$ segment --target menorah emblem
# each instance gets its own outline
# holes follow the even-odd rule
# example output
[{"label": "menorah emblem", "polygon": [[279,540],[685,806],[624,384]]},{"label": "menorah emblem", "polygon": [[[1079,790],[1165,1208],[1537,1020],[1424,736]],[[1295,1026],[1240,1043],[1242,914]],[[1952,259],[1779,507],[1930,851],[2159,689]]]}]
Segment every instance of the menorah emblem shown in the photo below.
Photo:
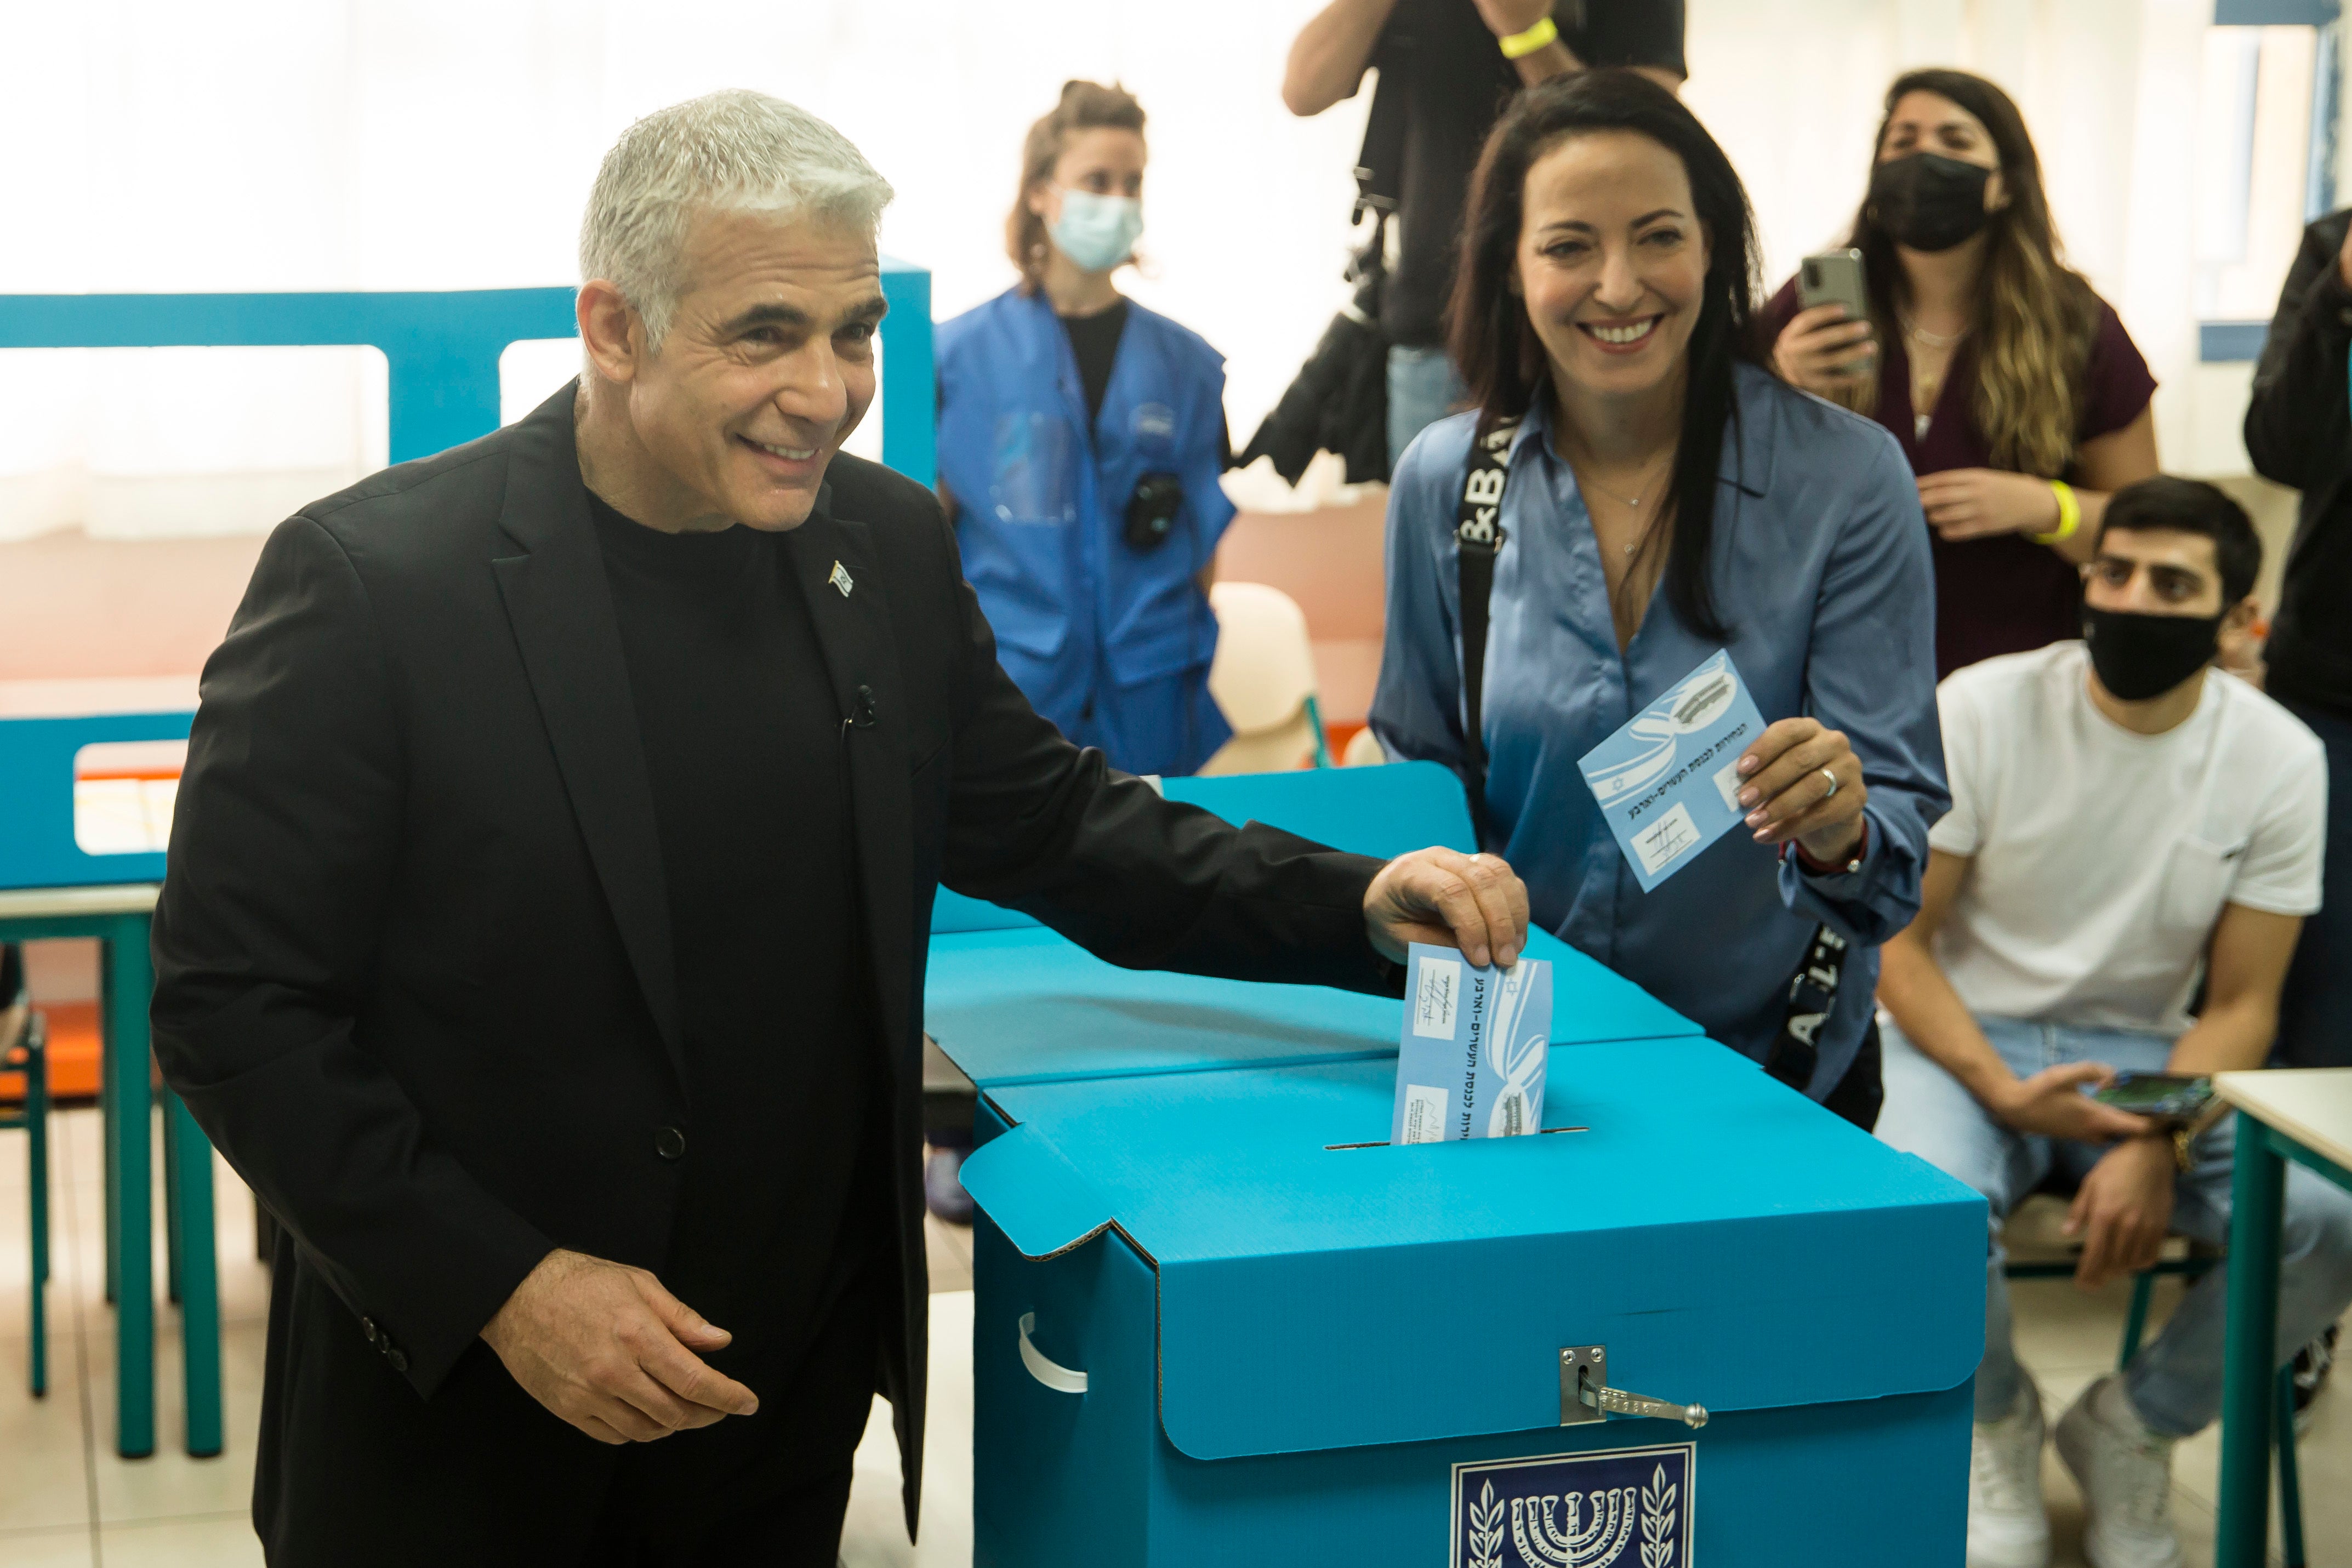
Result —
[{"label": "menorah emblem", "polygon": [[1688,1444],[1455,1467],[1455,1563],[1459,1568],[1689,1568],[1689,1501],[1694,1450]]},{"label": "menorah emblem", "polygon": [[[1592,1491],[1583,1498],[1572,1490],[1558,1497],[1514,1498],[1511,1502],[1512,1540],[1520,1556],[1532,1568],[1603,1568],[1615,1561],[1630,1539],[1635,1520],[1634,1489],[1628,1487]],[[1566,1514],[1565,1527],[1555,1522],[1555,1504]],[[1589,1520],[1580,1519],[1588,1497],[1591,1511]]]}]

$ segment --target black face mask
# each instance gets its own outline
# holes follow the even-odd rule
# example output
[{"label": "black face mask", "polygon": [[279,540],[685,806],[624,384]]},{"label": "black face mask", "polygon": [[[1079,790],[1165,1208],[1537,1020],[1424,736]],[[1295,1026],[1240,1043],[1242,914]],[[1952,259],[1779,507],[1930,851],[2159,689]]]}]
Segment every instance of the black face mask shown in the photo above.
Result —
[{"label": "black face mask", "polygon": [[2218,633],[2223,616],[2178,616],[2099,610],[2086,605],[2083,612],[2084,634],[2093,664],[2101,684],[2116,699],[2137,702],[2162,695],[2189,678],[2212,659],[2218,651]]},{"label": "black face mask", "polygon": [[1983,203],[1990,169],[1930,152],[1918,152],[1875,165],[1870,183],[1867,203],[1877,223],[1903,246],[1929,254],[1949,249],[1978,235],[1990,216]]}]

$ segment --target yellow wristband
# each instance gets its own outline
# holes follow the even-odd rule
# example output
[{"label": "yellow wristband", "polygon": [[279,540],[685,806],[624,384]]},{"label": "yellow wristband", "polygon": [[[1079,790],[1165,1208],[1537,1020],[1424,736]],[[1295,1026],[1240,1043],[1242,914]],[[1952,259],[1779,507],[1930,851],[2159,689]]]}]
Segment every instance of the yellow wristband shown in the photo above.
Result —
[{"label": "yellow wristband", "polygon": [[2072,487],[2063,482],[2050,481],[2050,486],[2059,506],[2059,526],[2053,531],[2028,535],[2032,542],[2047,546],[2059,544],[2073,537],[2080,526],[2082,515],[2079,502]]},{"label": "yellow wristband", "polygon": [[1501,53],[1507,58],[1515,60],[1541,49],[1555,42],[1559,37],[1553,17],[1547,14],[1537,24],[1522,32],[1499,38]]}]

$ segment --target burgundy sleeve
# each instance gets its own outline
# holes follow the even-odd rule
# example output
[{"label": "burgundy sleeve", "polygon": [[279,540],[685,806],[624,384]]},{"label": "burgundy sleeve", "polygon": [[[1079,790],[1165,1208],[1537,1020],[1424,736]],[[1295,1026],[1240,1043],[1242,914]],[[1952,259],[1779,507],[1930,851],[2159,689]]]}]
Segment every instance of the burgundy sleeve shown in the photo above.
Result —
[{"label": "burgundy sleeve", "polygon": [[2087,368],[2083,415],[2077,436],[2078,444],[2123,429],[2131,424],[2148,405],[2158,382],[2112,306],[2101,300],[2099,323]]},{"label": "burgundy sleeve", "polygon": [[1793,275],[1765,303],[1758,315],[1768,351],[1800,309],[1797,279]]}]

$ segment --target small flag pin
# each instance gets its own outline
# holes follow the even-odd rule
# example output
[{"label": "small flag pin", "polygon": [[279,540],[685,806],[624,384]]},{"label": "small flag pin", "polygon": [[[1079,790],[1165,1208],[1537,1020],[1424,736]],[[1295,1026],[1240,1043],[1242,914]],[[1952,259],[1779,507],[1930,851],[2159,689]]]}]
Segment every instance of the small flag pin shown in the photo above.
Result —
[{"label": "small flag pin", "polygon": [[837,559],[834,564],[828,581],[845,599],[850,595],[854,587],[854,580]]}]

